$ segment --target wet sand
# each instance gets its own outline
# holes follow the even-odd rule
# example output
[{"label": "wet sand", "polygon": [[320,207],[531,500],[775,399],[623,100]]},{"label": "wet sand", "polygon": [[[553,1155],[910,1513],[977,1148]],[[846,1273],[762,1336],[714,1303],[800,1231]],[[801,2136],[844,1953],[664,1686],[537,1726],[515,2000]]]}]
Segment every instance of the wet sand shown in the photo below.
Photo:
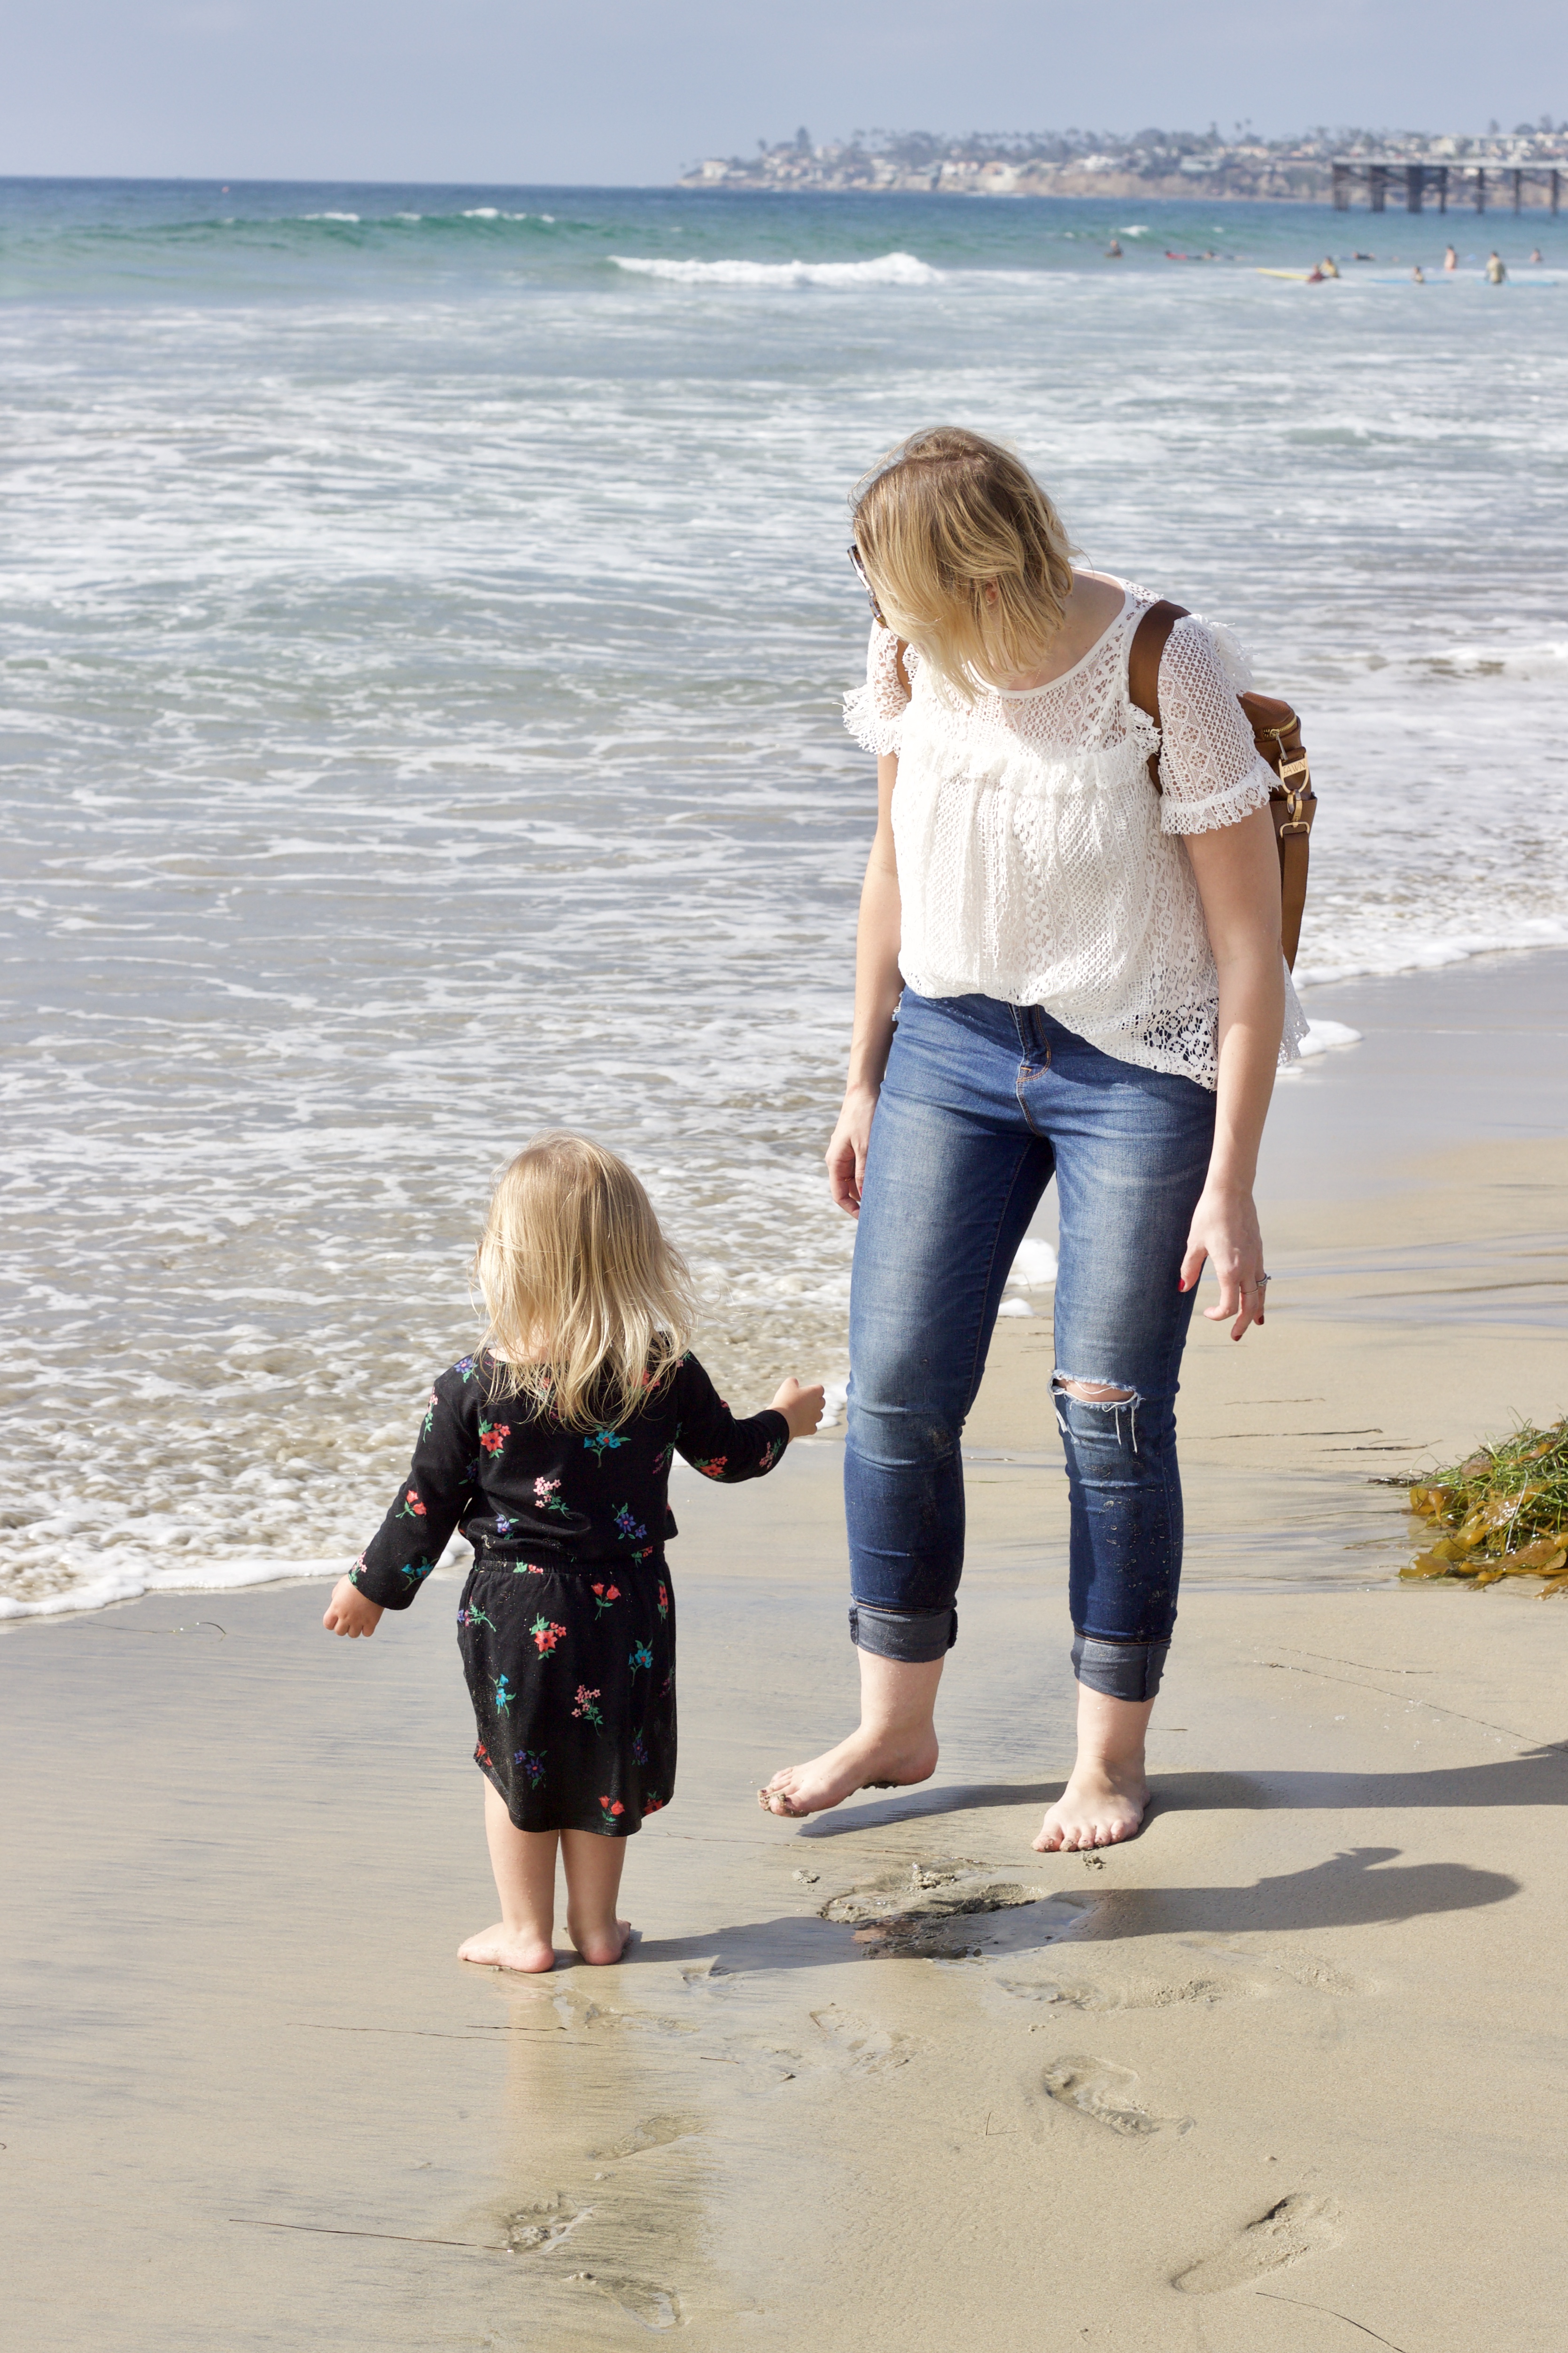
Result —
[{"label": "wet sand", "polygon": [[1152,1743],[1158,1804],[1143,1838],[1101,1857],[1033,1855],[1028,1842],[1070,1757],[1063,1482],[1048,1415],[1048,1322],[1006,1320],[970,1434],[972,1545],[934,1783],[793,1826],[755,1810],[755,1780],[838,1734],[852,1689],[835,1441],[800,1447],[758,1488],[678,1490],[683,1763],[677,1802],[633,1843],[626,1888],[640,1939],[622,1967],[517,1981],[458,1966],[456,1943],[493,1915],[447,1580],[366,1646],[321,1634],[321,1585],[183,1598],[0,1630],[7,1890],[0,1978],[13,2027],[5,2149],[9,2341],[28,2348],[616,2348],[672,2332],[707,2348],[1092,2347],[1269,2353],[1382,2342],[1406,2353],[1557,2353],[1564,2296],[1558,2177],[1568,1603],[1392,1583],[1408,1533],[1397,1492],[1367,1482],[1561,1404],[1568,957],[1541,957],[1317,995],[1312,1008],[1368,1033],[1281,1091],[1267,1174],[1274,1308],[1242,1349],[1201,1328],[1184,1380],[1190,1553],[1179,1633]]}]

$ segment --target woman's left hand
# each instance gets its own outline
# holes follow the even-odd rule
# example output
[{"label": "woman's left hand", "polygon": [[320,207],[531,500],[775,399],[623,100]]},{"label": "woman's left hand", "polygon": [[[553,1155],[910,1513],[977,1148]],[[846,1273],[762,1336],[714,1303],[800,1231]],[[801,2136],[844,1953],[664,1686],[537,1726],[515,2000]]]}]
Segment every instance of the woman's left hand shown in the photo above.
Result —
[{"label": "woman's left hand", "polygon": [[1219,1283],[1218,1303],[1204,1311],[1205,1319],[1217,1322],[1232,1318],[1231,1338],[1239,1342],[1252,1324],[1264,1324],[1267,1281],[1259,1225],[1251,1191],[1206,1186],[1195,1209],[1180,1272],[1180,1288],[1185,1292],[1197,1284],[1205,1259],[1211,1262]]}]

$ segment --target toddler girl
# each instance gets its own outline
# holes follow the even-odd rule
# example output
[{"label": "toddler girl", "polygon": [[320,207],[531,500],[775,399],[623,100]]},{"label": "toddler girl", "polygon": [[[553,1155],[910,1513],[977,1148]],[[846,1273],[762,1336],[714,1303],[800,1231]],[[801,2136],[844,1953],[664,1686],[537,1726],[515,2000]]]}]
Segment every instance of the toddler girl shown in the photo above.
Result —
[{"label": "toddler girl", "polygon": [[616,1913],[626,1838],[670,1799],[676,1770],[675,1616],[663,1543],[677,1532],[666,1495],[675,1451],[707,1476],[727,1483],[763,1474],[822,1418],[823,1389],[785,1380],[769,1409],[743,1420],[733,1417],[685,1344],[694,1318],[690,1277],[663,1235],[639,1180],[614,1154],[559,1133],[530,1144],[500,1176],[474,1263],[489,1322],[480,1349],[437,1378],[407,1476],[378,1534],[332,1594],[323,1624],[340,1636],[372,1635],[384,1609],[406,1609],[458,1526],[475,1550],[458,1614],[459,1645],[478,1724],[476,1760],[486,1778],[486,1826],[502,1920],[459,1947],[459,1958],[528,1972],[552,1968],[557,1848],[565,1871],[568,1935],[585,1961],[618,1962],[631,1933]]}]

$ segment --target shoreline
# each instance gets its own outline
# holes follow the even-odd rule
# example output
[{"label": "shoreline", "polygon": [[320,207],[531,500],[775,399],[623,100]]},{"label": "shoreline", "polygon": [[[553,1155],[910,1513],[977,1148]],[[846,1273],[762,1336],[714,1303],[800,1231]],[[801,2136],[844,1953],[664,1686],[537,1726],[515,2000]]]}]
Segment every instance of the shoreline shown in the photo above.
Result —
[{"label": "shoreline", "polygon": [[[1545,1419],[1568,1406],[1568,1383],[1555,1392],[1552,1367],[1568,1313],[1552,1257],[1513,1214],[1520,1202],[1550,1225],[1552,1143],[1568,1129],[1568,949],[1541,945],[1401,974],[1316,984],[1302,990],[1307,1016],[1357,1030],[1360,1042],[1310,1057],[1280,1081],[1265,1136],[1258,1191],[1276,1269],[1275,1312],[1283,1326],[1323,1324],[1353,1359],[1368,1349],[1402,1364],[1400,1331],[1418,1356],[1424,1335],[1458,1313],[1472,1325],[1489,1301],[1500,1320],[1495,1333],[1467,1340],[1503,1402],[1465,1422],[1461,1383],[1412,1452],[1411,1468],[1426,1469],[1434,1445],[1459,1457],[1517,1408]],[[24,1604],[0,1597],[0,1630],[124,1609],[151,1595],[217,1598],[341,1575],[353,1557],[347,1545],[342,1557],[219,1562],[206,1577],[171,1567],[159,1584],[115,1593],[95,1585]],[[1015,1409],[999,1402],[1048,1335],[1050,1292],[1014,1293],[1033,1314],[1004,1316],[965,1445],[987,1452],[1021,1444]],[[1226,1350],[1204,1351],[1211,1331],[1199,1318],[1184,1371],[1184,1459],[1225,1419]],[[1540,1177],[1492,1195],[1486,1157],[1505,1142],[1512,1151],[1542,1149]],[[1386,1335],[1369,1339],[1357,1293],[1369,1286],[1400,1295]],[[1455,1103],[1462,1102],[1472,1166],[1450,1167]],[[1033,1398],[1047,1438],[1042,1478],[1057,1476],[1048,1403]],[[1048,1193],[1033,1231],[1055,1241],[1055,1195]],[[1299,1468],[1311,1452],[1287,1434],[1280,1442]],[[1363,1402],[1355,1418],[1376,1422],[1382,1409]],[[836,1448],[842,1424],[811,1444]]]}]

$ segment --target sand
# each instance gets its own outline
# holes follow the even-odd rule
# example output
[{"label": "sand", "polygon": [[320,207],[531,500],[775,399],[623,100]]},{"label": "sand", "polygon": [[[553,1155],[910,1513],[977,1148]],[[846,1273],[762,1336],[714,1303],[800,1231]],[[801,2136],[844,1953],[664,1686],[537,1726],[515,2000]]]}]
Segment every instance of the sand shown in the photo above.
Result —
[{"label": "sand", "polygon": [[837,1735],[852,1689],[835,1440],[802,1447],[761,1487],[678,1492],[683,1766],[677,1800],[632,1845],[626,1889],[640,1936],[626,1965],[517,1981],[458,1965],[458,1938],[493,1917],[447,1580],[366,1646],[320,1634],[321,1584],[177,1598],[0,1631],[7,1894],[0,1974],[11,2030],[4,2343],[34,2348],[616,2348],[668,2332],[700,2348],[1096,2348],[1299,2353],[1384,2343],[1404,2353],[1560,2353],[1567,2294],[1559,2217],[1567,1603],[1391,1582],[1410,1533],[1396,1492],[1367,1482],[1561,1403],[1566,957],[1540,957],[1321,994],[1312,1007],[1368,1034],[1281,1091],[1266,1179],[1275,1307],[1241,1349],[1205,1328],[1190,1350],[1182,1405],[1191,1540],[1180,1627],[1152,1745],[1158,1804],[1142,1838],[1100,1857],[1033,1855],[1028,1842],[1070,1757],[1063,1480],[1047,1406],[1048,1322],[1007,1321],[971,1430],[972,1546],[932,1784],[793,1826],[755,1810],[754,1781]]}]

